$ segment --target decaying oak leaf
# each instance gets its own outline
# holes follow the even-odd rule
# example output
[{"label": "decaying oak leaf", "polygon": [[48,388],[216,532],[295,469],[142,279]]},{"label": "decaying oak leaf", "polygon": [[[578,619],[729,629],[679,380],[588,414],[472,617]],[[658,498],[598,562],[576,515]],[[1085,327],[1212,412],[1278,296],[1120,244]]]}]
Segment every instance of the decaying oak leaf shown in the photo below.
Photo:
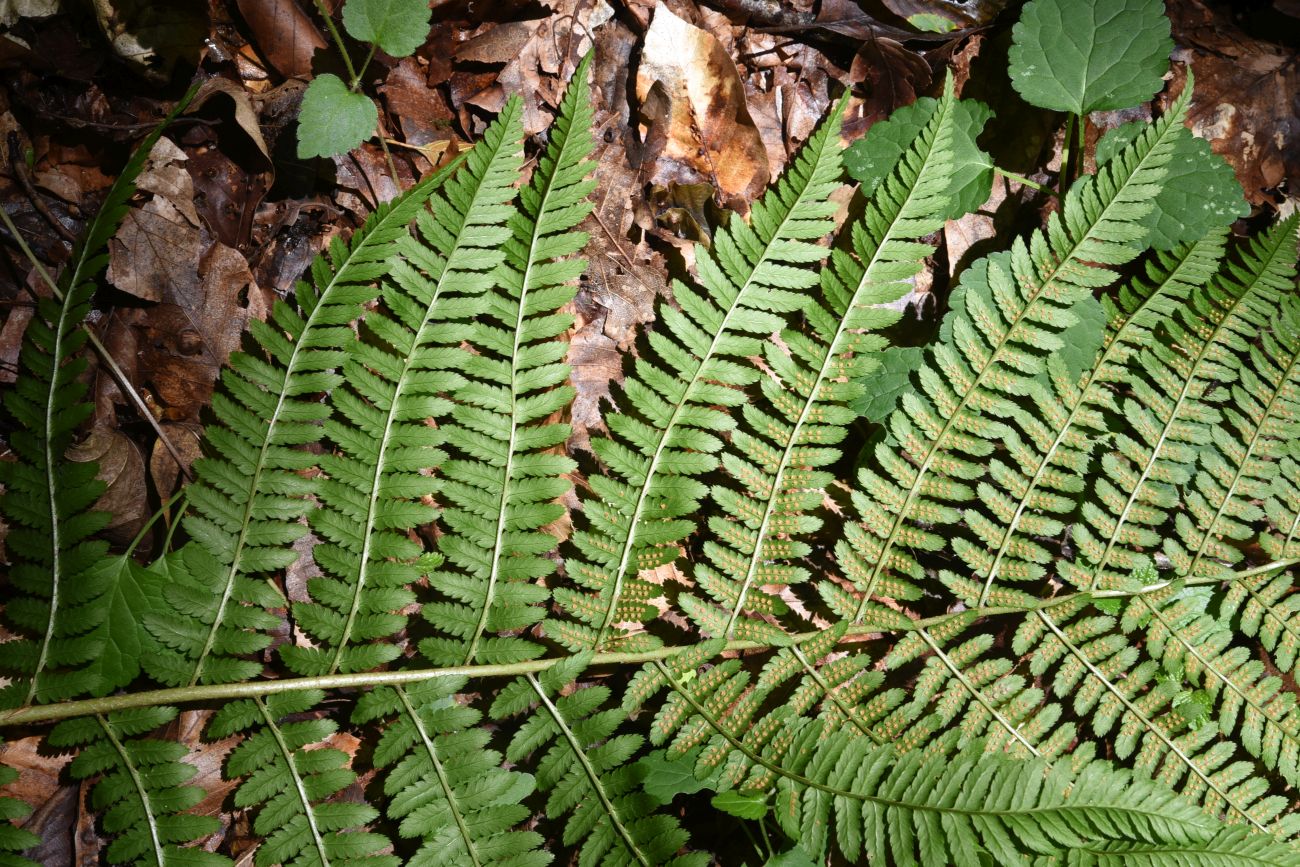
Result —
[{"label": "decaying oak leaf", "polygon": [[130,209],[117,234],[110,242],[110,262],[107,278],[116,287],[143,300],[156,302],[163,300],[165,293],[179,285],[191,286],[197,283],[196,264],[200,249],[200,232],[167,197],[157,195],[142,207]]},{"label": "decaying oak leaf", "polygon": [[[746,105],[744,87],[728,54],[712,35],[678,18],[660,1],[645,37],[636,80],[637,98],[643,109],[642,123],[647,126],[647,137],[662,137],[663,147],[650,180],[657,183],[706,181],[714,184],[734,207],[759,196],[769,181],[769,166],[762,139]],[[647,101],[661,104],[653,116],[644,117]],[[666,99],[651,100],[651,91],[658,82]]]}]

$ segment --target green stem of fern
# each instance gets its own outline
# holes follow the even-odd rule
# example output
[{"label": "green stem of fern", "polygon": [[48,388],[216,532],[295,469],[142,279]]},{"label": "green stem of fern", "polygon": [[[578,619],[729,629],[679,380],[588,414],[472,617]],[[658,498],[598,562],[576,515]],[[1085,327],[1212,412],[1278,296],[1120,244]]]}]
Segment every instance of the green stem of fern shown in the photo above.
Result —
[{"label": "green stem of fern", "polygon": [[[440,677],[514,677],[542,672],[569,657],[558,657],[499,664],[483,664],[438,668],[356,673],[162,689],[0,711],[0,727],[38,723],[140,707],[251,698],[297,690],[363,688],[417,683]],[[1077,601],[1082,597],[1093,599],[1126,599],[1166,590],[1175,581],[1163,581],[1133,590],[1117,590],[1072,593],[1024,606],[994,606],[953,612],[903,624],[861,624],[848,628],[844,639],[861,638],[883,632],[929,630],[976,610],[981,618],[1048,610]],[[693,649],[693,645],[663,647],[636,653],[605,652],[592,655],[590,666],[628,666],[664,660]],[[1210,585],[1245,579],[1300,565],[1300,558],[1289,558],[1241,571],[1226,579],[1204,577],[1183,580],[1183,586]],[[772,644],[746,640],[727,641],[722,652],[762,651],[774,648]],[[790,643],[798,645],[821,636],[818,630],[788,636]]]}]

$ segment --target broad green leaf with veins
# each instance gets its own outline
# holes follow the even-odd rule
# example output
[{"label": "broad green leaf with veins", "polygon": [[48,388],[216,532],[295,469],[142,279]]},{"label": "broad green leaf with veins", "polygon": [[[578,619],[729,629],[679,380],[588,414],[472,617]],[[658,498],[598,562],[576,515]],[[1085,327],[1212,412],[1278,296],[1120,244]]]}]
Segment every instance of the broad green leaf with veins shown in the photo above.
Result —
[{"label": "broad green leaf with veins", "polygon": [[346,0],[343,9],[343,23],[349,34],[359,41],[373,43],[390,56],[403,57],[413,54],[429,35],[430,7],[426,0]]},{"label": "broad green leaf with veins", "polygon": [[363,94],[350,91],[345,83],[335,75],[326,73],[313,79],[305,92],[299,117],[297,157],[304,159],[318,156],[327,157],[343,154],[358,146],[375,131],[377,120],[377,110],[372,100]]},{"label": "broad green leaf with veins", "polygon": [[[1235,220],[1248,214],[1250,210],[1234,172],[1224,159],[1212,151],[1208,142],[1198,137],[1185,137],[1178,142],[1168,168],[1168,175],[1155,197],[1156,208],[1142,221],[1151,231],[1148,241],[1155,249],[1171,250],[1180,244],[1194,242],[1214,229],[1229,225]],[[1139,135],[1146,124],[1136,121],[1108,131],[1097,144],[1096,159],[1099,168],[1109,162],[1115,154]]]},{"label": "broad green leaf with veins", "polygon": [[1162,0],[1034,0],[1026,5],[1014,28],[1008,68],[1015,88],[1027,102],[1040,107],[1082,115],[1098,110],[1129,108],[1148,100],[1161,89],[1173,46]]}]

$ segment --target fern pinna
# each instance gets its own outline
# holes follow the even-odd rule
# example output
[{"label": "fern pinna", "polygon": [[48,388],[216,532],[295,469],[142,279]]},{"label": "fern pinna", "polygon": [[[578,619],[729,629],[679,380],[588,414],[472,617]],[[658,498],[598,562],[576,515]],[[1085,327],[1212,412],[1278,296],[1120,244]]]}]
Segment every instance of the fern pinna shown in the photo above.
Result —
[{"label": "fern pinna", "polygon": [[[247,827],[255,864],[380,865],[1033,864],[1300,865],[1300,722],[1290,678],[1300,659],[1300,606],[1293,586],[1300,553],[1300,303],[1296,288],[1297,218],[1282,220],[1249,241],[1232,237],[1227,168],[1185,126],[1192,80],[1155,121],[1107,132],[1096,149],[1097,172],[1072,182],[1044,228],[964,267],[936,339],[921,351],[888,349],[882,336],[949,219],[980,205],[993,171],[977,140],[990,109],[957,96],[952,81],[842,149],[842,99],[747,216],[727,218],[659,304],[587,454],[569,450],[569,335],[591,202],[591,59],[580,62],[542,147],[524,141],[521,102],[511,98],[469,151],[335,242],[224,371],[177,547],[144,564],[95,540],[94,487],[61,459],[81,420],[79,323],[93,296],[92,268],[41,305],[23,350],[24,377],[5,399],[16,424],[3,504],[13,561],[2,726],[56,724],[47,748],[77,753],[67,773],[86,782],[112,864],[226,863],[251,856],[229,828]],[[224,767],[235,825],[195,813],[205,795],[178,732],[181,707],[211,707],[202,736],[231,743]],[[1042,39],[1063,0],[1031,0],[1016,40]],[[3,824],[0,863],[18,863],[34,839]],[[106,230],[93,228],[76,261],[98,262]],[[0,797],[0,815],[23,822],[24,805]],[[1104,28],[1112,0],[1084,0]],[[1154,0],[1128,0],[1158,24]],[[1207,207],[1184,207],[1202,183]]]}]

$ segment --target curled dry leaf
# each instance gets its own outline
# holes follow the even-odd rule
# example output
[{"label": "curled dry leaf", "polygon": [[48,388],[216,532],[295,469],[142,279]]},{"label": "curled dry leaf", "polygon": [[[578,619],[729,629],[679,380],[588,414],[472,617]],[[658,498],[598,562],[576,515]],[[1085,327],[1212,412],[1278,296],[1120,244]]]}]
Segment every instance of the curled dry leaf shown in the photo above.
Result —
[{"label": "curled dry leaf", "polygon": [[[728,200],[727,205],[737,208],[759,196],[769,180],[769,166],[762,139],[746,105],[744,87],[729,56],[714,36],[677,17],[660,1],[645,37],[637,73],[636,93],[643,110],[652,105],[653,116],[643,117],[649,138],[662,137],[663,147],[649,180],[665,184],[671,180],[687,183],[703,181],[712,182]],[[662,96],[652,98],[651,89],[661,90]]]},{"label": "curled dry leaf", "polygon": [[92,429],[86,438],[69,449],[66,456],[69,461],[78,462],[95,461],[99,467],[98,477],[107,486],[93,508],[110,514],[112,518],[105,531],[108,538],[119,543],[129,541],[148,512],[144,461],[139,449],[125,433],[98,426]]},{"label": "curled dry leaf", "polygon": [[[149,471],[155,493],[160,500],[164,500],[174,494],[180,488],[181,470],[174,457],[161,440],[155,440],[150,456]],[[191,467],[194,461],[202,456],[201,439],[202,427],[194,423],[161,423],[160,429],[179,453],[187,470]]]}]

